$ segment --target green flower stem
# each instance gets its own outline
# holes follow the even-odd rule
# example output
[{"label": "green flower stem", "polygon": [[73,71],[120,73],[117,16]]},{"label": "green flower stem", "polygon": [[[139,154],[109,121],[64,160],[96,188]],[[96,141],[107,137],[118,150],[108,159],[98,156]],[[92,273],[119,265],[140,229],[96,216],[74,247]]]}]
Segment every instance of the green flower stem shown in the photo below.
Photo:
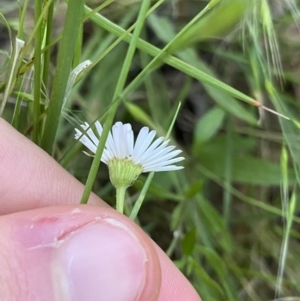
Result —
[{"label": "green flower stem", "polygon": [[73,64],[72,69],[76,68],[80,63],[81,61],[82,52],[83,34],[83,23],[82,23],[79,29],[79,31],[78,38],[77,38],[75,50]]},{"label": "green flower stem", "polygon": [[[99,144],[95,155],[93,161],[88,177],[82,197],[81,204],[86,204],[92,189],[97,173],[107,137],[112,126],[113,120],[118,106],[122,99],[118,97],[118,101],[115,101],[117,96],[121,93],[124,87],[131,64],[137,45],[139,38],[144,22],[146,18],[147,11],[150,4],[151,0],[143,0],[137,20],[135,29],[133,33],[132,37],[124,62],[118,82],[115,90],[114,95],[111,106],[108,112],[108,116],[104,125],[102,134],[100,138]],[[123,212],[123,208],[118,210]]]},{"label": "green flower stem", "polygon": [[61,45],[59,49],[56,69],[50,101],[47,117],[45,125],[45,129],[41,145],[43,149],[51,155],[60,118],[63,101],[68,80],[74,55],[74,52],[82,19],[83,12],[84,0],[71,0],[68,4],[63,35],[61,41]]},{"label": "green flower stem", "polygon": [[124,211],[125,194],[126,192],[127,187],[121,186],[123,187],[120,187],[116,188],[116,209],[118,212],[123,213]]},{"label": "green flower stem", "polygon": [[33,131],[33,141],[37,144],[39,144],[39,122],[40,111],[41,89],[41,78],[42,68],[41,59],[42,37],[42,25],[37,25],[42,11],[42,2],[39,0],[35,0],[35,24],[37,27],[35,34],[35,38],[34,61],[34,94],[33,117],[34,122]]},{"label": "green flower stem", "polygon": [[[100,4],[100,5],[93,9],[89,15],[85,15],[83,21],[85,21],[89,19],[91,15],[100,11],[115,1],[116,0],[106,0],[106,1]],[[65,1],[68,2],[68,0]]]},{"label": "green flower stem", "polygon": [[232,185],[232,158],[234,157],[233,150],[234,137],[233,136],[232,121],[231,116],[228,116],[227,125],[226,138],[226,142],[225,147],[226,145],[225,154],[225,166],[226,166],[224,170],[224,183],[226,188],[223,195],[223,215],[226,225],[228,225],[230,221],[231,206],[232,200],[232,195],[230,192],[230,188]]},{"label": "green flower stem", "polygon": [[282,200],[282,202],[288,202],[284,205],[287,207],[282,210],[284,214],[286,219],[286,223],[283,240],[281,248],[281,251],[278,271],[277,273],[277,277],[275,295],[277,299],[280,295],[281,295],[283,278],[287,262],[286,263],[289,252],[289,243],[290,239],[292,236],[291,232],[292,230],[293,219],[295,215],[295,212],[297,200],[296,192],[294,190],[290,201],[290,203],[288,199]]},{"label": "green flower stem", "polygon": [[47,1],[42,10],[40,16],[39,16],[34,28],[27,39],[24,47],[20,56],[20,61],[23,61],[24,58],[31,46],[32,41],[35,37],[36,33],[38,30],[41,25],[42,27],[42,22],[44,22],[46,13],[53,0],[48,0],[50,1]]},{"label": "green flower stem", "polygon": [[282,182],[281,193],[282,197],[281,197],[283,217],[285,218],[286,222],[283,240],[281,248],[281,253],[278,270],[277,276],[277,280],[275,294],[276,297],[280,296],[282,289],[282,284],[289,248],[289,242],[291,235],[293,220],[296,212],[295,209],[296,209],[297,197],[295,189],[294,190],[289,201],[288,196],[289,192],[288,173],[288,168],[289,164],[288,159],[288,152],[285,146],[283,146],[281,157]]},{"label": "green flower stem", "polygon": [[[48,9],[47,18],[47,26],[46,33],[45,46],[46,48],[49,44],[50,45],[52,37],[52,28],[54,9],[54,1],[51,1],[51,2]],[[43,68],[44,66],[43,73],[43,86],[46,87],[47,87],[49,72],[50,60],[51,50],[49,46],[44,53],[44,63]]]},{"label": "green flower stem", "polygon": [[138,17],[137,22],[132,41],[129,46],[128,51],[126,57],[124,61],[123,67],[116,86],[114,94],[114,99],[121,93],[124,88],[125,84],[131,65],[132,61],[137,45],[141,31],[145,21],[147,12],[150,5],[150,0],[143,0],[142,3],[140,11]]},{"label": "green flower stem", "polygon": [[[16,64],[12,64],[10,69],[10,73],[9,73],[11,77],[8,80],[7,84],[8,92],[5,88],[4,98],[3,99],[3,104],[5,104],[6,99],[5,94],[8,98],[9,93],[14,93],[13,88],[16,87],[15,91],[16,90],[19,90],[22,85],[23,78],[17,76],[20,69],[21,63],[22,63],[20,59],[16,62]],[[18,128],[18,124],[20,117],[22,99],[18,96],[16,99],[16,103],[11,123],[17,130]],[[24,48],[21,45],[24,41],[19,39],[16,39],[13,53],[12,58],[12,63],[14,60],[16,55],[18,57],[21,55]],[[22,48],[21,52],[16,49],[20,49],[21,46]],[[13,82],[10,82],[12,78]]]},{"label": "green flower stem", "polygon": [[20,17],[19,28],[17,36],[18,38],[24,40],[24,23],[26,15],[30,0],[25,0],[24,3]]},{"label": "green flower stem", "polygon": [[146,181],[144,185],[143,186],[142,191],[141,191],[137,200],[135,203],[133,208],[130,214],[130,218],[131,220],[135,220],[141,207],[147,192],[153,178],[155,173],[153,172],[151,172],[148,176]]}]

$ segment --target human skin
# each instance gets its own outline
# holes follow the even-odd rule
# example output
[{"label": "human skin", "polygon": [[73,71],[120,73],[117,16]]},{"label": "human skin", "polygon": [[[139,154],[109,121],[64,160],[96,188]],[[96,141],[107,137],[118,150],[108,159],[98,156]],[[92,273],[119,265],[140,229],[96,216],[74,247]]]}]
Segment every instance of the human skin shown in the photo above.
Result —
[{"label": "human skin", "polygon": [[126,301],[183,301],[201,301],[196,291],[161,249],[135,224],[125,216],[118,213],[93,193],[90,197],[88,205],[78,205],[83,191],[84,186],[65,170],[50,156],[14,129],[4,120],[0,118],[0,227],[1,231],[0,242],[0,301],[26,300],[35,301],[81,300]]}]

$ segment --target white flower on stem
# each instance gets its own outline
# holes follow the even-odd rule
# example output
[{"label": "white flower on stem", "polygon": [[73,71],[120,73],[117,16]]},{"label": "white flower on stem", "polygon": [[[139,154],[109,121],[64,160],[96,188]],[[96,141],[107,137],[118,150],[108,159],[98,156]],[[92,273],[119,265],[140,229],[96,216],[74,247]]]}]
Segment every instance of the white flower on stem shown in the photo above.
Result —
[{"label": "white flower on stem", "polygon": [[[148,127],[143,127],[140,131],[134,143],[134,134],[131,125],[120,122],[116,122],[109,133],[101,159],[101,161],[108,165],[111,182],[116,187],[127,187],[131,185],[141,173],[148,172],[172,171],[184,168],[173,164],[184,160],[184,157],[176,157],[183,151],[179,150],[175,150],[175,146],[168,146],[170,140],[165,140],[163,136],[154,140],[157,131],[150,131]],[[81,127],[84,131],[76,129],[75,139],[79,140],[82,144],[86,146],[91,152],[96,153],[99,141],[88,123],[84,123]],[[99,138],[104,130],[98,120],[95,124]]]}]

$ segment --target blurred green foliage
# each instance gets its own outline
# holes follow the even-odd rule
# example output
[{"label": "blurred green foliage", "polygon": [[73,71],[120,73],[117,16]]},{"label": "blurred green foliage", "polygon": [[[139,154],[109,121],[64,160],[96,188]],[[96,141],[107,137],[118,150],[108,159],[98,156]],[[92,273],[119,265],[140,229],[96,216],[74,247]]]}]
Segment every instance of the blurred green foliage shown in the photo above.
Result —
[{"label": "blurred green foliage", "polygon": [[[156,130],[159,135],[166,134],[179,102],[183,104],[172,134],[172,142],[184,150],[185,169],[181,171],[155,174],[137,221],[167,253],[189,279],[205,300],[271,300],[275,296],[284,298],[300,296],[299,279],[300,262],[298,258],[299,242],[299,165],[300,161],[299,110],[299,1],[235,0],[213,1],[214,6],[203,15],[164,52],[152,68],[148,65],[185,25],[207,7],[208,1],[179,0],[175,1],[153,1],[152,6],[157,5],[145,21],[145,25],[134,56],[115,119],[131,123],[136,132],[144,125]],[[135,23],[141,2],[137,1],[96,1],[86,2],[84,23],[80,24],[79,33],[71,40],[76,44],[75,57],[77,61],[92,60],[92,67],[83,73],[80,80],[73,88],[69,100],[56,118],[60,120],[53,147],[53,156],[79,180],[85,183],[92,159],[81,153],[82,147],[73,140],[74,128],[82,122],[104,121],[111,106],[116,86],[131,36],[123,32]],[[35,81],[32,67],[17,76],[3,114],[10,122],[14,114],[18,113],[19,123],[16,127],[31,139],[34,127],[38,127],[36,142],[48,139],[43,135],[54,78],[58,67],[72,69],[64,65],[64,58],[60,59],[61,66],[56,65],[57,52],[62,45],[60,37],[65,25],[61,13],[68,8],[64,1],[55,2],[52,39],[48,45],[41,45],[42,52],[50,51],[48,82],[41,82],[41,99],[33,99]],[[11,59],[10,36],[16,35],[22,28],[25,42],[35,37],[34,25],[29,22],[35,6],[23,7],[25,19],[24,24],[18,13],[17,1],[5,2],[1,22],[0,68],[1,98],[6,87]],[[93,191],[114,206],[114,193],[109,180],[106,166],[101,164]],[[143,175],[128,191],[126,209],[128,214],[147,178]],[[290,118],[285,119],[251,105],[252,99]],[[29,43],[22,59],[24,64],[31,61],[34,51],[34,43]],[[86,17],[91,10],[100,4],[101,13]],[[39,101],[41,112],[36,115],[33,103]],[[134,85],[130,86],[141,72],[145,73]],[[282,244],[287,251],[282,253]],[[16,110],[17,102],[21,107]]]}]

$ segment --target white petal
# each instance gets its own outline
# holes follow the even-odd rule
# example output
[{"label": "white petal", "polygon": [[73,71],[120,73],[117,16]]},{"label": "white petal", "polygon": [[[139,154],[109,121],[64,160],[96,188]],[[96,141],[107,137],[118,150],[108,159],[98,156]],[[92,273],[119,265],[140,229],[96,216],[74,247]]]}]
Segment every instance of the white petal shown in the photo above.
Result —
[{"label": "white petal", "polygon": [[158,166],[164,167],[165,166],[170,165],[174,163],[180,162],[180,161],[184,160],[184,157],[179,157],[175,158],[172,158],[174,159],[160,161],[156,162],[152,162],[148,164],[144,165],[143,164],[144,169],[151,169]]},{"label": "white petal", "polygon": [[103,130],[103,128],[99,121],[96,121],[95,125],[99,135],[99,137],[101,137]]},{"label": "white petal", "polygon": [[126,132],[126,143],[127,155],[128,157],[132,157],[133,153],[134,145],[134,136],[133,132],[131,128],[131,125]]},{"label": "white petal", "polygon": [[136,163],[140,163],[142,161],[140,160],[143,154],[147,149],[153,140],[156,134],[156,131],[151,131],[144,139],[144,140],[140,145],[138,149],[135,144],[134,149],[133,158]]},{"label": "white petal", "polygon": [[159,166],[153,169],[147,169],[142,172],[152,172],[152,171],[154,172],[169,171],[179,170],[184,168],[183,166],[169,165],[171,166],[167,166],[161,167]]},{"label": "white petal", "polygon": [[118,158],[125,158],[127,155],[128,157],[127,148],[127,135],[126,133],[128,129],[128,124],[124,124],[120,122],[118,122],[117,121],[115,130],[113,134],[114,138],[115,145],[117,150]]},{"label": "white petal", "polygon": [[105,164],[109,164],[108,163],[112,158],[113,160],[113,157],[110,152],[106,149],[104,149],[103,152],[101,159],[101,161],[105,163]]},{"label": "white petal", "polygon": [[85,123],[80,125],[85,131],[88,127],[89,129],[89,125],[86,121]]},{"label": "white petal", "polygon": [[99,140],[98,139],[95,135],[91,128],[90,129],[89,125],[86,132],[89,137],[93,142],[96,146],[97,145],[99,144]]},{"label": "white petal", "polygon": [[[158,137],[160,138],[156,139],[148,149],[150,151],[154,150],[155,149],[163,142],[165,138],[163,137]],[[168,144],[169,140],[166,140],[165,143]]]},{"label": "white petal", "polygon": [[75,129],[76,133],[75,135],[75,139],[78,140],[90,150],[94,153],[96,153],[97,147],[87,136],[82,134],[82,132],[81,132],[77,129]]},{"label": "white petal", "polygon": [[124,158],[128,158],[131,153],[130,153],[133,148],[133,133],[130,124],[124,124],[123,128],[123,132],[121,134],[122,148],[123,152],[122,157]]},{"label": "white petal", "polygon": [[146,156],[143,156],[143,161],[141,161],[145,164],[150,161],[154,160],[158,157],[162,158],[167,154],[171,152],[175,147],[176,146],[171,145],[167,147],[159,147],[151,153]]},{"label": "white petal", "polygon": [[[161,137],[157,139],[149,146],[149,148],[144,152],[143,157],[144,158],[148,157],[147,158],[152,155],[152,153],[158,149],[159,145],[163,142],[164,138],[165,137]],[[168,144],[169,140],[164,143]],[[142,159],[140,158],[140,160],[144,160]]]},{"label": "white petal", "polygon": [[75,134],[74,138],[77,140],[82,136],[82,132],[76,128],[75,129]]},{"label": "white petal", "polygon": [[118,152],[118,158],[123,158],[125,157],[126,149],[126,142],[124,134],[124,125],[121,123],[119,123],[116,131],[116,135],[114,137],[115,144],[117,148]]},{"label": "white petal", "polygon": [[122,144],[120,140],[120,134],[119,136],[120,130],[120,126],[121,122],[117,122],[112,128],[112,135],[114,143],[114,151],[116,155],[116,157],[121,158],[121,152],[122,154],[121,148],[121,144]]},{"label": "white petal", "polygon": [[[156,153],[165,148],[166,148],[170,140],[168,140],[164,141],[161,145],[157,146],[154,150],[152,150],[151,153]],[[148,153],[148,149],[150,149],[151,150],[151,146],[150,146],[145,153],[145,157],[146,155],[148,158],[150,151]],[[153,144],[156,142],[155,140]],[[174,147],[175,149],[175,146]]]},{"label": "white petal", "polygon": [[134,146],[134,150],[133,157],[135,158],[138,151],[142,145],[149,132],[149,128],[147,127],[143,127],[140,131],[137,138]]},{"label": "white petal", "polygon": [[143,161],[143,164],[146,164],[150,162],[156,161],[157,159],[162,160],[166,160],[171,158],[174,157],[181,152],[181,150],[177,150],[173,151],[173,148],[174,150],[175,146],[169,146],[164,148],[155,150],[151,156],[150,156]]},{"label": "white petal", "polygon": [[114,142],[111,132],[109,132],[108,137],[106,143],[106,145],[105,145],[107,149],[111,154],[112,155],[116,156],[114,155],[116,155],[115,149]]},{"label": "white petal", "polygon": [[121,158],[122,150],[122,143],[120,139],[120,126],[123,125],[121,122],[117,122],[112,128],[112,132],[111,130],[112,136],[113,146],[112,151],[114,154],[116,158]]}]

